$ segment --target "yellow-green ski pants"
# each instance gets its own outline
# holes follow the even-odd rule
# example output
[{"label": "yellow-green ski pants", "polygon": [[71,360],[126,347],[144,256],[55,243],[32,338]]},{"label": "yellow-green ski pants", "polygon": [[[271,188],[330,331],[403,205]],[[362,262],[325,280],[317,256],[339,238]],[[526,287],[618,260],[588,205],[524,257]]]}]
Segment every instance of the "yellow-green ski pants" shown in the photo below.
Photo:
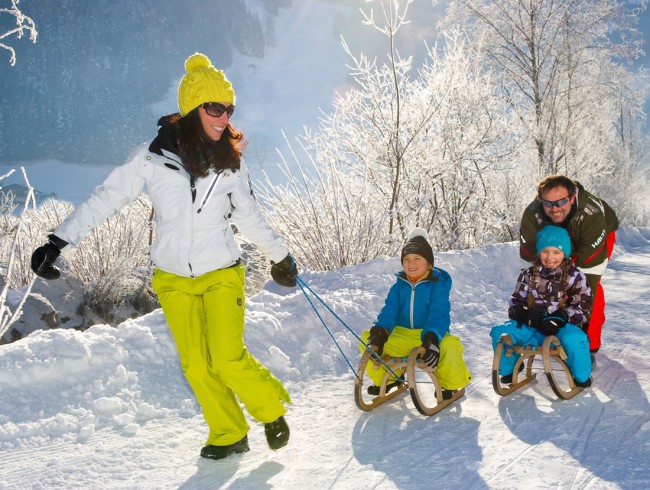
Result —
[{"label": "yellow-green ski pants", "polygon": [[232,267],[218,270],[193,278],[180,276],[157,269],[152,280],[152,286],[157,295],[177,347],[183,372],[201,407],[209,429],[208,445],[228,445],[237,442],[247,434],[249,426],[237,398],[241,401],[253,418],[262,423],[272,422],[284,414],[286,410],[282,402],[290,403],[289,394],[277,378],[248,352],[243,341],[245,304],[244,285],[244,266],[239,264]]},{"label": "yellow-green ski pants", "polygon": [[[440,343],[440,358],[435,373],[439,383],[443,389],[456,390],[465,387],[472,378],[463,359],[464,348],[460,340],[457,336],[446,333]],[[421,345],[422,329],[412,329],[396,326],[389,336],[383,350],[383,356],[394,357],[405,357],[409,355],[412,349]],[[372,358],[367,365],[366,372],[376,386],[380,386],[387,369],[381,364],[374,370]],[[361,335],[362,340],[367,343],[369,336],[369,330],[364,330]],[[365,351],[365,346],[359,342],[359,347],[362,355]],[[390,377],[388,384],[394,380],[394,376]]]}]

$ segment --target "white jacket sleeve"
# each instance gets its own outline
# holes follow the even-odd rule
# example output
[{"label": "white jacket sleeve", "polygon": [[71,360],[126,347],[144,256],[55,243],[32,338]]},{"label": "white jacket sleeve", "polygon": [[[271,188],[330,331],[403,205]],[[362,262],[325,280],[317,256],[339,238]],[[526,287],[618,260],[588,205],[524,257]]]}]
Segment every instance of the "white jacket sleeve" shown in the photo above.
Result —
[{"label": "white jacket sleeve", "polygon": [[283,243],[283,241],[274,231],[266,221],[254,197],[247,167],[242,161],[240,169],[241,177],[237,191],[232,193],[231,199],[234,209],[232,213],[232,219],[238,229],[253,243],[257,246],[274,262],[278,262],[285,258],[289,251]]},{"label": "white jacket sleeve", "polygon": [[95,188],[87,200],[80,204],[59,226],[54,232],[55,235],[73,245],[77,245],[92,229],[101,225],[104,221],[118,212],[125,206],[137,198],[143,192],[146,182],[141,170],[141,161],[147,146],[143,145],[134,151],[126,163],[114,169],[102,184]]}]

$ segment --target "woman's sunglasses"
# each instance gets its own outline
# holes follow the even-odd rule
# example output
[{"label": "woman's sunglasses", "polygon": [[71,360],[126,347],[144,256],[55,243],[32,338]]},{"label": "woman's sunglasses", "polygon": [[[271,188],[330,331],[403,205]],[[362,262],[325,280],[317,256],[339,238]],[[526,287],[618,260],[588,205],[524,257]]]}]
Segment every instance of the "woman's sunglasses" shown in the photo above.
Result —
[{"label": "woman's sunglasses", "polygon": [[220,103],[216,102],[207,102],[200,105],[203,107],[207,114],[213,117],[219,117],[225,112],[230,119],[234,113],[235,107],[234,105],[226,106]]},{"label": "woman's sunglasses", "polygon": [[552,201],[546,200],[542,200],[543,206],[546,208],[550,209],[554,207],[560,208],[566,204],[570,199],[570,195],[566,197],[558,200]]}]

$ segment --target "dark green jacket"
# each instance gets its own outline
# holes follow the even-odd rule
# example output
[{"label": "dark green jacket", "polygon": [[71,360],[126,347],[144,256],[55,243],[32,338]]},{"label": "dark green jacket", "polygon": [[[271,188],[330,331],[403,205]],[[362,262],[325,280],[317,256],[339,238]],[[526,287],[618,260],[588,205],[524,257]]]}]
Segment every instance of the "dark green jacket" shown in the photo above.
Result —
[{"label": "dark green jacket", "polygon": [[[587,277],[588,283],[594,295],[596,286],[607,265],[607,252],[606,241],[609,233],[618,229],[619,223],[617,216],[610,206],[603,200],[596,197],[584,189],[582,185],[576,182],[578,189],[575,202],[568,218],[561,226],[566,228],[571,238],[572,244],[572,256],[576,261],[576,265]],[[520,256],[524,261],[533,262],[537,257],[536,244],[538,231],[548,224],[553,224],[549,217],[544,212],[541,200],[537,197],[534,201],[529,204],[522,215],[520,231]]]}]

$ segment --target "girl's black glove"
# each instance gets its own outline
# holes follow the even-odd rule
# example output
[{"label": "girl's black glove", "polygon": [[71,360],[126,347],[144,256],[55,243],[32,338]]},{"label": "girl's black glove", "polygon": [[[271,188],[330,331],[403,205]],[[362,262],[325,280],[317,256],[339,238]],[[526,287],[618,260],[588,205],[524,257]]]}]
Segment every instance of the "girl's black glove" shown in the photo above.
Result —
[{"label": "girl's black glove", "polygon": [[539,332],[547,336],[550,335],[556,335],[560,329],[567,323],[568,319],[567,313],[563,310],[559,310],[555,312],[547,315],[541,320],[541,321],[538,327],[536,327]]},{"label": "girl's black glove", "polygon": [[509,314],[510,318],[519,322],[527,324],[535,328],[538,328],[542,320],[545,316],[545,312],[542,310],[534,308],[528,308],[527,306],[519,305],[510,309]]}]

